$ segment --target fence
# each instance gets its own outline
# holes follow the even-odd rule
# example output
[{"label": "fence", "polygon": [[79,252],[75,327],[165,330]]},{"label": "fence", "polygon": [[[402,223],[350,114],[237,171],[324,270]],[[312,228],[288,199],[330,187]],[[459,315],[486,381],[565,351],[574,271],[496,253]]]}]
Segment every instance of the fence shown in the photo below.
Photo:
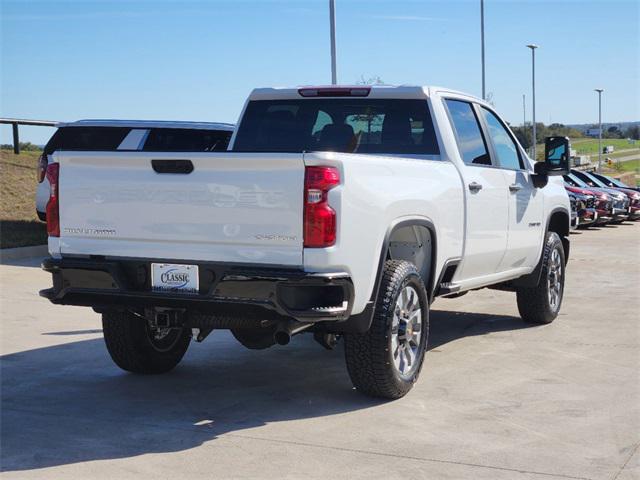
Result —
[{"label": "fence", "polygon": [[13,147],[15,155],[20,153],[19,135],[18,125],[39,126],[43,126],[52,127],[56,126],[59,122],[54,121],[36,120],[16,119],[6,118],[0,118],[0,124],[8,124],[12,125],[13,141]]}]

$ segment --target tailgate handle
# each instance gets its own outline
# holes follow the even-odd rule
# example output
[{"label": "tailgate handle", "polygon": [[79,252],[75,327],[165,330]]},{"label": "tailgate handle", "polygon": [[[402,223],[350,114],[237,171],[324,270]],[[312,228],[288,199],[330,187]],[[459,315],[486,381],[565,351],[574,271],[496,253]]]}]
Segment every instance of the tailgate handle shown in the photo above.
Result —
[{"label": "tailgate handle", "polygon": [[155,172],[162,174],[187,174],[191,173],[194,169],[193,163],[189,160],[151,160],[152,167]]}]

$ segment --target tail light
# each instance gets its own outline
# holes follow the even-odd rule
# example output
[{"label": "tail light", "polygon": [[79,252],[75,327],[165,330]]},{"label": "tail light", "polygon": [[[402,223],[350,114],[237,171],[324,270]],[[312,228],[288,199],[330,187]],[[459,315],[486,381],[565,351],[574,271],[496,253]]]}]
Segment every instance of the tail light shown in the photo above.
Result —
[{"label": "tail light", "polygon": [[47,155],[48,154],[44,153],[39,157],[38,161],[37,172],[37,177],[38,183],[42,183],[44,180],[46,176],[47,167],[48,165]]},{"label": "tail light", "polygon": [[336,212],[328,205],[328,191],[340,184],[340,177],[339,172],[336,168],[324,166],[308,166],[305,171],[304,202],[304,247],[311,248],[318,248],[327,247],[336,243]]},{"label": "tail light", "polygon": [[59,163],[52,163],[47,166],[46,171],[46,176],[50,185],[50,196],[46,208],[47,230],[49,236],[56,237],[60,237],[59,210]]}]

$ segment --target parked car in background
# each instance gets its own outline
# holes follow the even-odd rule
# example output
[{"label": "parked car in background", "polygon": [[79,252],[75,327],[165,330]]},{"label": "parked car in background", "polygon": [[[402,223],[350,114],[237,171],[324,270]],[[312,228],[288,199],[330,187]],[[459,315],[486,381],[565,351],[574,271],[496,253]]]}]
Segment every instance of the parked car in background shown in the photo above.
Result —
[{"label": "parked car in background", "polygon": [[576,211],[577,215],[576,224],[576,228],[581,227],[585,227],[595,222],[597,218],[597,212],[593,207],[595,198],[592,194],[573,193],[576,199]]},{"label": "parked car in background", "polygon": [[[606,193],[585,188],[579,187],[576,182],[569,177],[565,175],[565,189],[570,192],[582,194],[587,198],[586,205],[586,210],[584,213],[585,219],[590,220],[589,224],[603,225],[610,222],[613,218],[612,214],[613,202],[610,196]],[[584,226],[588,225],[584,222],[580,223]]]},{"label": "parked car in background", "polygon": [[609,187],[588,172],[576,170],[571,170],[571,174],[577,177],[590,187],[595,188],[601,188],[610,193],[614,200],[614,209],[613,214],[614,218],[613,223],[619,223],[630,218],[631,213],[630,204],[632,200],[631,196],[636,194],[636,192],[629,190],[625,190]]},{"label": "parked car in background", "polygon": [[573,192],[567,191],[570,202],[570,206],[571,224],[570,222],[571,229],[576,229],[578,225],[579,221],[577,210],[577,194],[571,193]]},{"label": "parked car in background", "polygon": [[628,203],[628,197],[622,193],[610,188],[597,186],[592,180],[588,184],[582,177],[575,174],[576,170],[572,170],[570,173],[564,176],[566,182],[573,186],[588,189],[597,192],[606,193],[612,200],[610,214],[611,218],[610,222],[620,222],[624,220],[628,217],[628,204],[626,207],[624,203]]},{"label": "parked car in background", "polygon": [[605,185],[610,188],[622,191],[628,195],[630,200],[629,220],[636,220],[640,219],[640,188],[633,188],[628,186],[619,180],[614,178],[593,172],[589,172],[591,176],[593,176]]},{"label": "parked car in background", "polygon": [[598,173],[594,172],[589,172],[594,176],[602,181],[603,183],[612,188],[621,188],[628,189],[640,192],[640,187],[636,187],[630,186],[626,184],[619,179]]},{"label": "parked car in background", "polygon": [[52,154],[56,151],[121,152],[149,151],[166,152],[209,152],[226,150],[234,129],[234,125],[225,123],[122,120],[81,120],[75,122],[58,124],[56,131],[44,148],[38,164],[38,185],[36,193],[36,209],[38,216],[42,221],[46,221],[46,205],[49,198],[49,182],[46,176],[46,170]]}]

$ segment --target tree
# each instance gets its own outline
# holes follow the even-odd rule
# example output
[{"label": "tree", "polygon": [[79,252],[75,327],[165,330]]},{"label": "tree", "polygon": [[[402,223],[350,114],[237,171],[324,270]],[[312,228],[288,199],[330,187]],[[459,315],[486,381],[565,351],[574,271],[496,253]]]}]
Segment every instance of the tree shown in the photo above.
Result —
[{"label": "tree", "polygon": [[640,125],[636,124],[628,128],[625,133],[625,137],[636,140],[640,140]]},{"label": "tree", "polygon": [[385,83],[381,78],[380,76],[375,76],[367,78],[366,79],[364,75],[361,75],[360,79],[356,80],[356,84],[361,85],[385,85]]}]

